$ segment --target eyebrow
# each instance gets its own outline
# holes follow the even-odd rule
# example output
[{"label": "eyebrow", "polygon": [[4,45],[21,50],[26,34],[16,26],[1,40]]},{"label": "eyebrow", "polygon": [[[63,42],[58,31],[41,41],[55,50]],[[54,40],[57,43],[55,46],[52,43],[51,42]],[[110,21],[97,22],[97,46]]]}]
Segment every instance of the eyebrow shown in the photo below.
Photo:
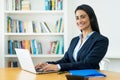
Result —
[{"label": "eyebrow", "polygon": [[74,16],[77,17],[86,17],[86,14],[81,14],[83,15]]}]

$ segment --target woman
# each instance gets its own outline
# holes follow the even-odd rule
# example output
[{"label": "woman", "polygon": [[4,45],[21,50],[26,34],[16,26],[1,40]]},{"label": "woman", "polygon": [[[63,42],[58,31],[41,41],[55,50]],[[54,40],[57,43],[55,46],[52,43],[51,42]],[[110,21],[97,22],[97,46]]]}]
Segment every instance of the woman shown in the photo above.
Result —
[{"label": "woman", "polygon": [[109,43],[108,38],[100,34],[100,32],[96,17],[96,16],[93,10],[89,5],[84,4],[79,6],[78,6],[75,11],[76,23],[81,32],[81,34],[79,36],[75,37],[72,39],[69,47],[63,58],[59,60],[54,62],[40,63],[35,66],[36,69],[39,69],[45,71],[53,70],[56,71],[65,71],[69,70],[84,69],[99,69],[99,62],[102,60],[106,53],[108,46]]}]

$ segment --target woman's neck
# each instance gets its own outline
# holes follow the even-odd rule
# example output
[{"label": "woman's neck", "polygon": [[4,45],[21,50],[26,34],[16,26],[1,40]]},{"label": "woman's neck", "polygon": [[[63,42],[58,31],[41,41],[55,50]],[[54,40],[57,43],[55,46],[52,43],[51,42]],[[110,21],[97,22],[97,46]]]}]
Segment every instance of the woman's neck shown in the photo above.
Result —
[{"label": "woman's neck", "polygon": [[90,31],[82,31],[82,38],[85,39],[88,34],[92,32],[92,30],[88,30]]}]

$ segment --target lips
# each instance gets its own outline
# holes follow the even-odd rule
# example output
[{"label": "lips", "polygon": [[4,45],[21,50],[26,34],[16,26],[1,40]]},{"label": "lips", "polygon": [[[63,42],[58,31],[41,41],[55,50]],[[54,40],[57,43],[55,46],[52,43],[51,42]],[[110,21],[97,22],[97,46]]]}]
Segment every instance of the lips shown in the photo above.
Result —
[{"label": "lips", "polygon": [[78,26],[81,27],[85,25],[85,23],[83,21],[82,23],[78,23]]}]

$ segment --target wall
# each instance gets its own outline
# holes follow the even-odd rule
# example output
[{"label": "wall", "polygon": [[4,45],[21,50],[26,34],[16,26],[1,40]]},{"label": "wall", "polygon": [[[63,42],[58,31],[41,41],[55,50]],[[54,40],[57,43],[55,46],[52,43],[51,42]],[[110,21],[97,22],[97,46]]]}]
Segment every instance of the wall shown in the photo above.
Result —
[{"label": "wall", "polygon": [[3,64],[1,63],[4,63],[3,55],[2,51],[3,53],[3,48],[4,46],[2,42],[3,42],[4,36],[3,37],[4,31],[3,33],[4,30],[3,29],[4,23],[3,25],[4,21],[3,22],[4,19],[3,14],[4,16],[3,11],[3,5],[4,5],[2,0],[0,0],[0,67],[3,67]]},{"label": "wall", "polygon": [[[75,16],[74,11],[77,6],[81,4],[88,4],[92,6],[96,14],[98,21],[101,33],[109,38],[109,46],[106,57],[110,59],[110,61],[111,61],[108,69],[113,71],[117,71],[120,72],[120,69],[118,67],[120,63],[120,49],[119,51],[120,45],[120,35],[117,34],[119,34],[120,26],[119,28],[120,10],[119,11],[120,4],[119,6],[120,1],[118,0],[69,0],[68,3],[68,9],[69,7],[68,12],[68,45],[70,41],[74,36],[76,36],[80,34],[80,32],[77,27],[75,21]],[[114,66],[114,70],[113,68]]]}]

